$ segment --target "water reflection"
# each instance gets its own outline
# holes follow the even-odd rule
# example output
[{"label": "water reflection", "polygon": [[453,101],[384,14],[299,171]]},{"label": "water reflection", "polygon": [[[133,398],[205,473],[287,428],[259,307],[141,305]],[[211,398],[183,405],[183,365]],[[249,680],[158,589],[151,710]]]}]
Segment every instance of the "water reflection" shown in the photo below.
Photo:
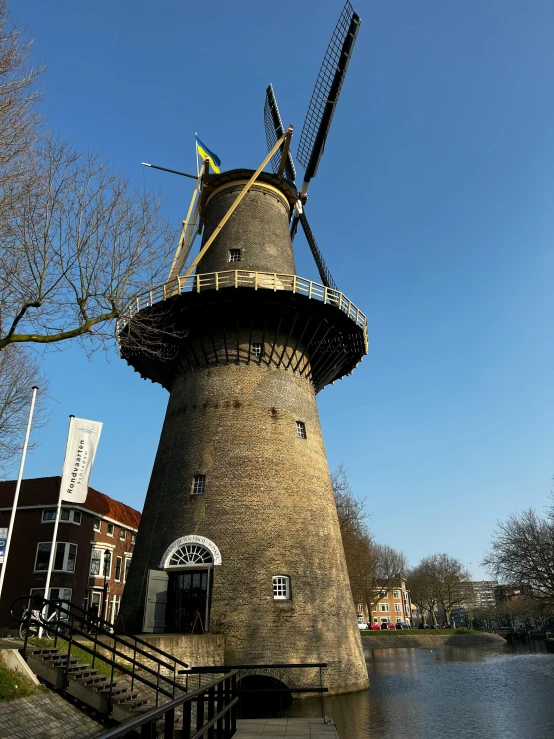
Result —
[{"label": "water reflection", "polygon": [[[443,739],[552,739],[554,735],[554,656],[545,652],[544,643],[536,642],[531,647],[503,645],[483,648],[407,649],[373,649],[367,661],[371,684],[370,690],[350,695],[325,697],[324,704],[325,713],[333,717],[339,730],[340,739],[428,739],[436,737]],[[314,716],[320,713],[319,701],[313,699],[293,702],[285,714],[297,716]]]}]

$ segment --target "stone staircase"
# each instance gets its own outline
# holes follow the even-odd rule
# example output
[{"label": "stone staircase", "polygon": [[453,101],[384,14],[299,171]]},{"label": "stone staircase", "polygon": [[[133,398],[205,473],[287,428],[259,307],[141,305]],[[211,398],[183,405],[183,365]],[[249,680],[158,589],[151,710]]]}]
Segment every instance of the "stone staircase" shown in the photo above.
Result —
[{"label": "stone staircase", "polygon": [[88,664],[80,663],[77,658],[70,657],[66,680],[65,673],[68,662],[67,652],[53,648],[32,648],[28,651],[27,662],[37,676],[51,686],[64,692],[102,714],[107,715],[119,722],[126,721],[137,712],[149,711],[154,705],[136,683],[132,688],[131,679],[128,675],[119,675],[113,680]]}]

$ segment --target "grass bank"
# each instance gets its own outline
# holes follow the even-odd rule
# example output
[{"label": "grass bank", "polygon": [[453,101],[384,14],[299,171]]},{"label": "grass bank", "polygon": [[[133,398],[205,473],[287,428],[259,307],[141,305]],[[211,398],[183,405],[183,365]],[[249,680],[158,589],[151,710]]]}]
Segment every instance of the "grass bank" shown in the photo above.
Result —
[{"label": "grass bank", "polygon": [[437,630],[375,631],[361,631],[364,651],[368,652],[373,649],[392,648],[427,648],[436,649],[446,647],[469,647],[493,645],[505,645],[506,641],[498,635],[485,632],[443,629]]},{"label": "grass bank", "polygon": [[33,695],[42,691],[42,687],[37,687],[24,675],[13,671],[8,668],[0,661],[0,701],[8,701]]}]

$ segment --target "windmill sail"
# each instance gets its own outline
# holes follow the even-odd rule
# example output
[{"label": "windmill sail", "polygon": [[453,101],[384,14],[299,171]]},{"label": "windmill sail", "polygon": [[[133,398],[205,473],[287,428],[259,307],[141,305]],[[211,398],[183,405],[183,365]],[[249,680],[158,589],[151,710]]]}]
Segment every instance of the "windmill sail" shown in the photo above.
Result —
[{"label": "windmill sail", "polygon": [[298,146],[297,159],[305,168],[303,192],[307,191],[307,184],[316,174],[347,70],[361,21],[360,17],[354,11],[351,3],[347,0],[335,28],[318,75],[309,105]]},{"label": "windmill sail", "polygon": [[316,264],[323,285],[334,290],[338,289],[325,262],[316,242],[304,212],[302,209],[299,216],[299,219],[302,226]]},{"label": "windmill sail", "polygon": [[[264,110],[264,123],[268,150],[271,150],[276,143],[283,135],[285,131],[279,111],[272,85],[267,86]],[[293,183],[296,178],[296,173],[291,153],[289,150],[285,166],[285,177]],[[283,147],[283,144],[279,151],[274,155],[270,161],[273,172],[277,173],[280,165]]]}]

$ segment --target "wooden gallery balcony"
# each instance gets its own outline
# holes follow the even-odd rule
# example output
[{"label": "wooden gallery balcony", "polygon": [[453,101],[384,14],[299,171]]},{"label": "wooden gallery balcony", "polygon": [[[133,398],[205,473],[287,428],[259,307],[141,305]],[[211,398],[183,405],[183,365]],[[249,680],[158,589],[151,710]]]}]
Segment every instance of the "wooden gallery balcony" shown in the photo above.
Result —
[{"label": "wooden gallery balcony", "polygon": [[317,392],[328,384],[349,374],[368,351],[367,319],[365,315],[342,293],[298,276],[240,270],[228,270],[180,277],[157,286],[135,297],[118,320],[117,331],[121,355],[143,377],[159,383],[170,390],[175,372],[192,371],[200,367],[238,363],[275,365],[311,379]]}]

